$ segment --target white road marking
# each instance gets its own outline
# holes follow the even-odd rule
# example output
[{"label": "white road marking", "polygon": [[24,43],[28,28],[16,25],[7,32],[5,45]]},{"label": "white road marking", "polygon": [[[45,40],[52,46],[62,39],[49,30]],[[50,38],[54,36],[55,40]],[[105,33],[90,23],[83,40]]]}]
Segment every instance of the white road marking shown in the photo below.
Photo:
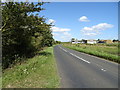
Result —
[{"label": "white road marking", "polygon": [[[72,53],[71,53],[59,46],[60,48],[61,49],[66,52],[67,52],[73,56],[85,62],[90,64],[91,62],[88,61]],[[96,63],[97,66],[102,68],[101,70],[105,72],[106,71],[108,70],[104,69],[103,70],[102,66],[101,66],[97,64]],[[89,55],[87,56],[91,56],[91,57],[93,56]],[[83,52],[82,54],[84,54]],[[94,55],[93,57],[95,57]]]},{"label": "white road marking", "polygon": [[68,51],[64,49],[63,49],[62,50],[66,52]]},{"label": "white road marking", "polygon": [[61,49],[62,49],[60,46],[58,47]]},{"label": "white road marking", "polygon": [[70,53],[70,54],[74,56],[74,54]]},{"label": "white road marking", "polygon": [[74,55],[75,57],[85,62],[90,64],[90,62],[84,59],[79,57],[76,55]]},{"label": "white road marking", "polygon": [[63,51],[67,52],[73,56],[85,62],[90,64],[90,62],[82,58],[81,58],[78,56],[72,53],[71,53],[64,49],[60,47]]},{"label": "white road marking", "polygon": [[87,54],[88,53],[78,52],[79,53],[84,55],[88,55],[88,56],[96,58],[102,60],[106,62],[111,63],[118,65],[118,63],[107,60],[106,59],[95,56]]},{"label": "white road marking", "polygon": [[107,70],[104,69],[100,69],[105,72]]}]

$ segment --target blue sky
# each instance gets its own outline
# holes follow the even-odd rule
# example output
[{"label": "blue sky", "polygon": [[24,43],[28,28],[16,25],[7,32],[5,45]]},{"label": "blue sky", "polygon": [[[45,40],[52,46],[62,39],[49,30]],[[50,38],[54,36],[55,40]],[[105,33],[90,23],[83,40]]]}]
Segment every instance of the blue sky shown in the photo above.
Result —
[{"label": "blue sky", "polygon": [[39,15],[43,15],[48,18],[47,23],[53,22],[54,26],[50,29],[53,31],[54,38],[55,40],[64,41],[70,41],[71,38],[82,39],[117,39],[118,37],[118,3],[116,2],[54,2],[52,3],[53,2],[45,4],[41,7],[47,9],[39,13]]}]

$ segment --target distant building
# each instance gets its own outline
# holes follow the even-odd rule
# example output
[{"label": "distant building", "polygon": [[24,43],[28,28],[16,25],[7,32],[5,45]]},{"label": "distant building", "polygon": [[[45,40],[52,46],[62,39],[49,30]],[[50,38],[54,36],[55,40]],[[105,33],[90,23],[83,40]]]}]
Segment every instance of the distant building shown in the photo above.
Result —
[{"label": "distant building", "polygon": [[99,40],[98,43],[105,43],[105,41],[101,40]]},{"label": "distant building", "polygon": [[98,44],[99,43],[106,43],[109,44],[114,42],[111,40],[99,40]]},{"label": "distant building", "polygon": [[87,40],[87,43],[90,44],[96,44],[97,42],[97,40]]},{"label": "distant building", "polygon": [[113,40],[115,41],[111,40],[96,40],[92,39],[88,40],[82,39],[83,40],[78,40],[74,38],[72,38],[71,41],[72,44],[78,44],[79,43],[84,44],[88,43],[86,44],[92,44],[101,43],[105,43],[109,44],[115,42],[119,42],[116,40],[117,41]]},{"label": "distant building", "polygon": [[81,41],[82,45],[83,44],[87,43],[87,40],[83,39]]},{"label": "distant building", "polygon": [[75,40],[71,40],[72,45],[73,44],[76,44],[81,43],[80,40],[74,39]]},{"label": "distant building", "polygon": [[106,40],[105,42],[109,44],[109,43],[113,43],[113,41],[111,40]]}]

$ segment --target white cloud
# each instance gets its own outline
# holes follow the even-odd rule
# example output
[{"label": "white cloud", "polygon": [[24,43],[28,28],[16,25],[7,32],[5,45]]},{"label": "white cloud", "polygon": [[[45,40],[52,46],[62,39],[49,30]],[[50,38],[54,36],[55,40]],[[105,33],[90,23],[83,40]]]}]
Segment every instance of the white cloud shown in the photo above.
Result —
[{"label": "white cloud", "polygon": [[71,37],[73,35],[69,34],[71,33],[65,32],[62,34],[66,37]]},{"label": "white cloud", "polygon": [[64,41],[69,41],[72,37],[72,35],[67,31],[63,31],[65,32],[52,32],[53,37],[55,40],[59,39],[57,40]]},{"label": "white cloud", "polygon": [[114,27],[112,26],[114,25],[105,23],[101,23],[96,25],[95,25],[91,27],[85,27],[82,29],[80,30],[82,31],[84,35],[93,36],[100,34],[101,31],[104,30]]},{"label": "white cloud", "polygon": [[72,30],[67,28],[51,27],[52,32],[53,36],[54,39],[60,41],[69,41],[72,37],[72,35],[68,32]]},{"label": "white cloud", "polygon": [[52,33],[53,36],[59,36],[59,34],[57,33]]},{"label": "white cloud", "polygon": [[54,32],[62,32],[71,31],[71,29],[65,28],[53,27],[51,27],[51,30]]},{"label": "white cloud", "polygon": [[[65,41],[69,41],[72,37],[73,36],[69,33],[68,32],[72,30],[68,28],[63,28],[52,26],[54,27],[51,27],[52,34],[54,39],[56,40]],[[49,24],[52,23],[54,24],[56,21],[52,19],[49,19],[48,22]]]},{"label": "white cloud", "polygon": [[56,33],[53,32],[52,34],[54,39],[60,41],[71,41],[69,40],[73,37],[72,36],[69,32],[65,32],[59,33],[61,32],[54,32]]},{"label": "white cloud", "polygon": [[69,41],[72,37],[72,35],[70,33],[66,32],[64,32],[62,36],[61,34],[61,39],[65,41]]},{"label": "white cloud", "polygon": [[105,30],[109,28],[112,28],[114,26],[112,24],[102,23],[95,25],[91,27],[85,27],[81,30],[88,31],[95,31],[98,30],[96,31],[101,30]]},{"label": "white cloud", "polygon": [[84,35],[90,36],[94,36],[98,34],[96,33],[91,33],[93,32],[89,33],[84,33]]},{"label": "white cloud", "polygon": [[84,22],[89,22],[90,20],[85,16],[83,16],[79,18],[79,21]]},{"label": "white cloud", "polygon": [[49,24],[52,23],[54,24],[56,21],[52,19],[49,19],[48,22]]}]

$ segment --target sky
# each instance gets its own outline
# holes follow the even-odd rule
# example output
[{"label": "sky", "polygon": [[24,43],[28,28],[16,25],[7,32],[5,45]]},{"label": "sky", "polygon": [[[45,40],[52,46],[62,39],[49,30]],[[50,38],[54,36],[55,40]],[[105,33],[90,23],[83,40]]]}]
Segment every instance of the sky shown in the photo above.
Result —
[{"label": "sky", "polygon": [[25,2],[42,2],[40,1],[49,2],[119,2],[119,0],[0,0],[3,2],[14,2],[12,1],[16,2],[20,1]]},{"label": "sky", "polygon": [[40,16],[44,16],[47,18],[48,18],[46,22],[49,23],[53,23],[54,27],[53,25],[52,28],[51,28],[54,39],[60,41],[66,42],[71,40],[71,38],[75,38],[80,40],[83,39],[118,39],[118,3],[116,2],[52,2],[50,3],[44,4],[42,7],[46,9],[39,13]]}]

